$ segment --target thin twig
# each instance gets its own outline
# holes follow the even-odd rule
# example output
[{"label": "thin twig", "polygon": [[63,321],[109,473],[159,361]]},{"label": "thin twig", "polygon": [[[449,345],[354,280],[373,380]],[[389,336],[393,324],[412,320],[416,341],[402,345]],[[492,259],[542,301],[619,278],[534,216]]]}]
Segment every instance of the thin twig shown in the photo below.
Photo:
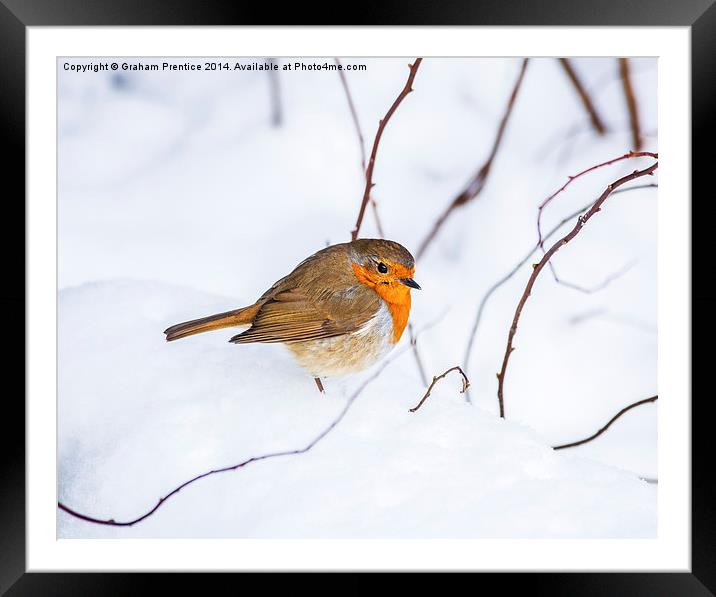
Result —
[{"label": "thin twig", "polygon": [[[540,247],[540,243],[536,243],[532,248],[512,269],[489,288],[481,300],[477,312],[471,331],[466,350],[463,365],[464,369],[468,371],[471,354],[479,325],[481,321],[484,309],[491,296],[502,286],[512,278],[527,262]],[[543,240],[546,241],[554,235],[562,226],[587,210],[592,205],[592,201],[590,203],[581,207],[564,218],[559,222],[545,235]],[[613,191],[612,195],[639,189],[650,188],[655,188],[659,186],[654,183],[633,186],[626,188],[621,188]]]},{"label": "thin twig", "polygon": [[[544,239],[542,239],[541,223],[541,219],[544,208],[560,193],[564,191],[574,180],[592,171],[605,166],[610,165],[625,159],[639,157],[655,157],[655,154],[648,152],[629,152],[629,153],[609,161],[597,165],[582,171],[574,176],[570,176],[565,184],[541,203],[538,209],[537,221],[538,243],[544,254]],[[630,269],[610,276],[600,285],[592,290],[564,280],[560,278],[553,263],[549,261],[549,268],[555,282],[586,294],[591,294],[605,287],[614,280]]]},{"label": "thin twig", "polygon": [[[621,76],[619,72],[615,78],[614,71],[610,70],[604,72],[599,76],[589,85],[591,94],[593,97],[601,95],[611,87],[615,83],[621,81]],[[655,70],[658,66],[658,60],[651,60],[639,63],[635,65],[630,63],[630,73],[641,73]]]},{"label": "thin twig", "polygon": [[631,270],[637,262],[635,261],[631,261],[621,268],[604,278],[601,282],[594,286],[590,287],[585,287],[563,279],[559,277],[553,263],[550,260],[549,266],[555,282],[568,288],[587,294],[593,294],[605,288],[613,282],[620,278]]},{"label": "thin twig", "polygon": [[413,349],[413,353],[423,386],[427,387],[428,385],[427,376],[418,349],[418,339],[423,333],[440,323],[450,310],[446,309],[439,315],[416,331],[412,323],[410,323],[408,327],[410,336],[410,344]]},{"label": "thin twig", "polygon": [[610,321],[617,324],[631,327],[644,333],[655,334],[659,331],[656,325],[644,322],[624,314],[617,313],[613,313],[603,308],[590,311],[586,313],[576,315],[568,319],[568,323],[575,326],[584,324],[592,319],[601,318],[606,321]]},{"label": "thin twig", "polygon": [[630,64],[628,58],[619,58],[619,70],[630,119],[633,146],[636,151],[640,150],[643,144],[638,107],[631,80],[630,73]]},{"label": "thin twig", "polygon": [[412,347],[412,351],[416,362],[423,385],[426,386],[428,385],[427,376],[418,350],[417,343],[417,337],[414,332],[414,329],[412,323],[408,323],[408,328],[410,339],[410,343]]},{"label": "thin twig", "polygon": [[[575,122],[571,125],[565,127],[560,131],[555,134],[537,150],[534,152],[535,160],[545,162],[553,152],[561,148],[559,155],[555,158],[554,163],[559,164],[565,161],[565,158],[574,153],[571,149],[574,147],[580,137],[593,131],[590,123]],[[630,126],[625,127],[616,126],[609,129],[604,135],[616,139],[620,139],[625,132],[630,132]],[[658,130],[654,130],[647,132],[641,132],[644,139],[658,137]]]},{"label": "thin twig", "polygon": [[413,91],[412,86],[415,77],[423,58],[416,58],[413,64],[409,65],[409,75],[405,85],[389,109],[384,118],[380,121],[373,144],[371,153],[367,167],[365,171],[365,187],[358,215],[354,229],[351,232],[351,240],[356,240],[360,229],[373,186],[372,178],[378,146],[384,130],[388,122],[405,97]]},{"label": "thin twig", "polygon": [[434,376],[431,383],[426,392],[418,404],[414,407],[409,409],[409,412],[415,412],[420,408],[430,395],[433,388],[438,381],[446,377],[451,371],[458,371],[462,377],[462,386],[461,393],[465,393],[470,385],[468,378],[460,366],[455,366],[450,368],[438,376]]},{"label": "thin twig", "polygon": [[347,101],[358,139],[361,158],[361,170],[364,177],[365,175],[366,167],[365,144],[363,134],[347,80],[343,71],[341,61],[337,58],[334,59],[338,68],[340,79]]},{"label": "thin twig", "polygon": [[[587,127],[581,127],[578,123],[567,127],[566,131],[557,134],[537,152],[538,158],[544,158],[551,154],[554,150],[562,146],[565,141],[570,140],[572,136],[579,134],[586,131]],[[614,81],[621,83],[621,75],[619,72],[615,78],[612,71],[604,73],[601,77],[597,78],[587,91],[588,95],[592,98],[597,98],[607,90]],[[652,70],[656,65],[656,61],[636,66],[630,62],[629,67],[630,74],[643,71]],[[641,138],[655,137],[659,134],[657,130],[641,131]],[[624,132],[620,129],[610,128],[608,133],[617,134]]]},{"label": "thin twig", "polygon": [[573,176],[569,176],[565,184],[550,195],[538,206],[537,222],[538,244],[543,250],[544,240],[542,236],[541,223],[542,214],[547,205],[558,195],[564,191],[572,182],[585,175],[593,171],[603,167],[608,166],[623,160],[642,157],[650,157],[656,159],[658,155],[652,152],[640,152],[630,151],[628,153],[585,169]]},{"label": "thin twig", "polygon": [[[519,301],[509,330],[506,348],[501,369],[497,375],[498,381],[498,397],[500,416],[504,419],[504,382],[510,356],[514,349],[513,341],[521,314],[527,300],[530,295],[535,282],[539,274],[555,253],[563,246],[575,238],[584,226],[594,215],[600,211],[602,205],[615,189],[632,180],[652,174],[658,167],[658,161],[644,170],[637,170],[609,184],[585,215],[579,217],[573,229],[566,235],[553,244],[546,252],[539,263],[533,265],[533,270],[523,293]],[[653,158],[658,160],[658,154],[652,154]]]},{"label": "thin twig", "polygon": [[370,201],[379,237],[380,238],[386,238],[380,217],[378,211],[377,204],[376,200],[371,197]]},{"label": "thin twig", "polygon": [[644,333],[652,334],[656,334],[658,330],[656,325],[650,324],[620,313],[612,313],[604,307],[577,314],[567,319],[568,324],[574,326],[582,325],[594,319],[600,318],[605,321],[634,328]]},{"label": "thin twig", "polygon": [[601,118],[597,112],[593,102],[580,80],[569,59],[560,57],[559,61],[565,72],[572,83],[584,107],[588,113],[593,127],[599,135],[604,135],[606,128]]},{"label": "thin twig", "polygon": [[516,82],[509,97],[505,111],[498,127],[494,142],[490,152],[485,162],[470,180],[463,190],[455,197],[435,222],[432,228],[423,241],[416,254],[417,260],[421,257],[434,239],[445,222],[453,211],[476,197],[483,189],[495,158],[500,146],[522,82],[528,62],[526,57],[522,62]]},{"label": "thin twig", "polygon": [[[361,158],[361,171],[364,178],[366,174],[366,166],[365,145],[364,138],[358,117],[347,80],[344,74],[340,60],[335,57],[335,61],[339,69],[339,74],[357,135]],[[372,196],[370,202],[376,225],[380,238],[385,238],[381,220],[378,212],[377,203]]]},{"label": "thin twig", "polygon": [[570,443],[553,446],[554,451],[578,446],[590,442],[605,432],[617,419],[630,410],[641,405],[654,402],[658,399],[658,395],[635,402],[622,409],[608,421],[608,423],[592,435],[584,439]]}]

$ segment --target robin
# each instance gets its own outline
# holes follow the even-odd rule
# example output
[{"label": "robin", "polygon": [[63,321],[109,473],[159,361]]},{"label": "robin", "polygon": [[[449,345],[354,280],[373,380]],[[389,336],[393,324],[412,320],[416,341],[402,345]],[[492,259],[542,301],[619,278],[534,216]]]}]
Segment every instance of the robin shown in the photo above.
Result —
[{"label": "robin", "polygon": [[358,372],[370,366],[387,354],[400,339],[408,321],[411,304],[411,289],[421,289],[412,277],[414,273],[414,259],[408,250],[397,242],[377,239],[361,239],[326,247],[301,262],[291,273],[277,281],[252,305],[242,308],[174,325],[164,331],[167,342],[204,332],[235,326],[250,326],[247,330],[232,337],[229,341],[236,344],[261,343],[284,343],[299,362],[316,380],[319,390],[323,390],[320,378]]}]

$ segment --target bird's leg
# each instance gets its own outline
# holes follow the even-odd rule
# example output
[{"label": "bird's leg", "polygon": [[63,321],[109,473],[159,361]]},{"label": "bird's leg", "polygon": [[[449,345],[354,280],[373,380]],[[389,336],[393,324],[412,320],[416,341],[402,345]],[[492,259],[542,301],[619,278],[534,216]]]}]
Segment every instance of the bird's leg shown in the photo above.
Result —
[{"label": "bird's leg", "polygon": [[315,377],[314,380],[319,391],[320,392],[325,395],[325,391],[322,383],[320,378],[319,377]]}]

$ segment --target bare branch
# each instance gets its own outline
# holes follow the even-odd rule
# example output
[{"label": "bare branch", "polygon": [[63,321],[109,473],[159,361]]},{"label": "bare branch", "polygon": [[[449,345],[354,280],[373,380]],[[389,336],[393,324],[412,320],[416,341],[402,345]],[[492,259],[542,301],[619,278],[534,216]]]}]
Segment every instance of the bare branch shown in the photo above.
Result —
[{"label": "bare branch", "polygon": [[593,103],[588,93],[582,84],[569,59],[560,57],[559,61],[565,72],[572,83],[583,105],[589,116],[593,127],[599,135],[604,135],[606,128]]},{"label": "bare branch", "polygon": [[598,308],[584,313],[575,315],[567,320],[569,324],[574,326],[583,324],[593,319],[600,318],[605,321],[609,321],[621,325],[631,327],[644,333],[651,334],[657,334],[658,330],[656,325],[641,321],[629,315],[618,313],[614,313],[604,308]]},{"label": "bare branch", "polygon": [[630,64],[628,58],[619,58],[619,65],[620,75],[622,82],[623,88],[629,114],[632,133],[632,139],[634,150],[639,151],[643,144],[638,107],[631,80],[630,73]]},{"label": "bare branch", "polygon": [[[544,253],[544,238],[542,240],[541,219],[544,208],[559,194],[565,190],[574,180],[590,172],[602,167],[613,164],[624,159],[639,157],[655,157],[655,154],[648,152],[629,152],[629,153],[612,160],[607,161],[582,171],[574,176],[570,176],[565,184],[541,203],[538,208],[537,222],[538,244]],[[549,268],[555,282],[586,294],[591,294],[602,289],[628,271],[631,267],[630,265],[624,270],[611,275],[601,284],[594,288],[587,288],[567,281],[560,278],[557,272],[554,264],[550,261]]]},{"label": "bare branch", "polygon": [[610,284],[624,275],[633,268],[637,261],[631,261],[621,268],[606,277],[603,281],[592,287],[586,287],[564,280],[558,276],[556,269],[553,263],[550,260],[549,266],[554,279],[557,283],[568,288],[587,294],[593,294],[605,288]]},{"label": "bare branch", "polygon": [[437,382],[447,376],[451,371],[458,371],[462,377],[462,386],[461,393],[465,393],[469,387],[470,383],[466,375],[460,366],[455,366],[450,368],[438,376],[434,376],[431,383],[426,392],[418,404],[414,407],[409,409],[409,412],[415,412],[420,408],[430,395],[432,390]]},{"label": "bare branch", "polygon": [[426,386],[428,385],[427,377],[425,371],[418,349],[417,344],[417,336],[414,332],[414,329],[412,323],[408,323],[408,328],[410,339],[410,343],[412,347],[412,351],[416,362],[423,385]]},{"label": "bare branch", "polygon": [[622,409],[608,421],[609,422],[591,436],[581,440],[561,445],[553,446],[554,451],[578,446],[590,442],[602,434],[619,418],[628,411],[641,405],[654,402],[658,399],[658,395],[635,402]]},{"label": "bare branch", "polygon": [[420,258],[437,235],[439,231],[452,212],[452,211],[473,199],[482,191],[501,143],[520,88],[522,83],[528,62],[526,57],[522,62],[518,77],[511,93],[504,113],[499,125],[493,145],[487,159],[461,192],[455,197],[442,214],[438,218],[417,251],[416,258]]},{"label": "bare branch", "polygon": [[365,145],[362,131],[347,80],[343,71],[341,61],[337,58],[335,58],[336,65],[339,67],[338,71],[347,101],[357,135],[359,144],[361,159],[361,171],[365,177],[366,164]]},{"label": "bare branch", "polygon": [[[601,210],[602,205],[615,189],[634,179],[652,174],[658,167],[658,161],[651,166],[642,170],[636,170],[630,174],[620,178],[608,186],[585,214],[579,217],[573,229],[565,236],[553,244],[546,252],[539,263],[533,265],[533,270],[523,293],[518,303],[508,335],[508,339],[501,370],[497,375],[498,381],[498,397],[500,416],[504,419],[504,382],[510,356],[514,349],[513,341],[522,311],[539,274],[555,253],[563,246],[574,239],[588,221]],[[658,154],[650,154],[653,158],[658,160]],[[542,239],[539,246],[543,246]]]},{"label": "bare branch", "polygon": [[[335,61],[339,68],[339,73],[341,81],[346,97],[358,139],[361,157],[361,172],[365,178],[366,173],[366,159],[364,138],[350,90],[345,76],[341,67],[341,63],[339,59],[335,57]],[[385,236],[379,215],[376,200],[371,196],[370,202],[379,236],[381,238],[385,238]]]},{"label": "bare branch", "polygon": [[380,217],[379,216],[376,200],[371,197],[370,201],[379,237],[382,238],[386,238]]},{"label": "bare branch", "polygon": [[[540,248],[540,244],[536,243],[532,248],[512,269],[489,288],[481,300],[477,312],[475,320],[472,327],[464,358],[463,367],[467,372],[468,370],[471,354],[479,325],[481,321],[483,312],[487,303],[493,294],[519,271],[521,267],[525,265],[535,252]],[[592,205],[592,201],[590,203],[581,207],[564,218],[553,227],[544,237],[543,241],[546,241],[554,235],[562,226],[587,210]],[[634,190],[658,187],[655,183],[641,185],[637,185],[626,188],[615,189],[612,193],[612,195]]]},{"label": "bare branch", "polygon": [[414,64],[409,65],[410,70],[407,82],[390,108],[383,119],[379,123],[365,175],[366,182],[363,197],[355,226],[351,233],[351,239],[355,240],[358,236],[365,212],[373,186],[372,178],[378,146],[384,130],[388,122],[398,107],[408,94],[413,91],[412,86],[415,77],[423,58],[416,58]]},{"label": "bare branch", "polygon": [[[589,85],[592,96],[597,96],[603,94],[606,89],[610,88],[613,84],[621,81],[621,74],[617,72],[616,78],[613,71],[607,71],[595,79],[593,83]],[[658,61],[646,61],[648,62],[637,63],[636,66],[630,63],[630,73],[641,73],[656,70],[658,67]]]},{"label": "bare branch", "polygon": [[647,184],[636,185],[625,188],[616,189],[612,193],[612,195],[628,192],[636,190],[651,188],[658,188],[658,183],[645,183]]},{"label": "bare branch", "polygon": [[561,193],[575,180],[595,170],[618,162],[627,159],[643,157],[649,157],[657,159],[657,154],[652,152],[637,152],[631,151],[626,154],[590,167],[573,176],[569,176],[564,185],[545,199],[538,207],[537,222],[538,242],[539,246],[543,249],[544,240],[542,236],[541,223],[542,214],[545,208],[555,197]]}]

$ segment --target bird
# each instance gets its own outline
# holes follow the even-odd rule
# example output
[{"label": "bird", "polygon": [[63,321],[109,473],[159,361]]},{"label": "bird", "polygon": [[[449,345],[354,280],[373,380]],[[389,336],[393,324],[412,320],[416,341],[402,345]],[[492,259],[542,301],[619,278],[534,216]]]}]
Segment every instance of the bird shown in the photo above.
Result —
[{"label": "bird", "polygon": [[422,289],[414,279],[415,261],[410,252],[398,242],[382,239],[357,239],[350,242],[327,246],[303,260],[287,275],[276,282],[251,305],[174,325],[163,331],[168,342],[197,334],[230,327],[249,326],[246,330],[231,337],[229,342],[236,344],[265,343],[283,343],[298,362],[315,380],[319,390],[324,391],[321,378],[343,376],[367,369],[390,352],[399,341],[408,322],[411,306],[411,289]]}]

